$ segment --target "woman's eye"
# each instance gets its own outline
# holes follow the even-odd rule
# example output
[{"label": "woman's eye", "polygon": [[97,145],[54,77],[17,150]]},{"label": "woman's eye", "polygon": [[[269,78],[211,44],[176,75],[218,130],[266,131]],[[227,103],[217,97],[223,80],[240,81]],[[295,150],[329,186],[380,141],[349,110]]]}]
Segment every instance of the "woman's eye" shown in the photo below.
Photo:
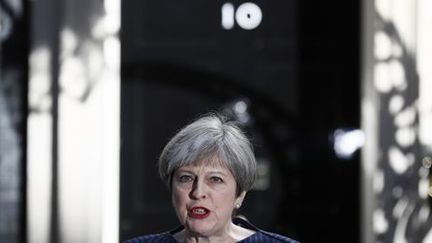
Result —
[{"label": "woman's eye", "polygon": [[191,176],[187,175],[183,175],[179,177],[179,181],[183,183],[189,182],[193,180],[193,178]]},{"label": "woman's eye", "polygon": [[222,183],[223,182],[222,178],[218,177],[211,177],[212,182],[218,183]]}]

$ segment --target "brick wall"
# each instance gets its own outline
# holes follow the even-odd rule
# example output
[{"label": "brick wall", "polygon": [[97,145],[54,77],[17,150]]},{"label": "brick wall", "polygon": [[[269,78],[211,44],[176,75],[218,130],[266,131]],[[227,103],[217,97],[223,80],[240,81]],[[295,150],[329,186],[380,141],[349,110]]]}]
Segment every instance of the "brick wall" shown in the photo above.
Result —
[{"label": "brick wall", "polygon": [[20,128],[22,123],[23,113],[21,109],[22,98],[21,87],[19,80],[19,72],[16,70],[6,70],[2,69],[2,74],[0,82],[0,242],[7,242],[11,243],[20,241],[22,226],[21,222],[22,213],[21,209],[23,204],[22,197],[23,182],[21,178],[23,166],[23,135]]},{"label": "brick wall", "polygon": [[6,242],[10,243],[23,242],[25,238],[25,212],[24,208],[25,202],[25,179],[24,175],[25,169],[25,131],[27,76],[27,38],[28,34],[26,16],[26,4],[24,0],[16,0],[14,1],[2,1],[0,8],[1,23],[0,34],[0,242]]}]

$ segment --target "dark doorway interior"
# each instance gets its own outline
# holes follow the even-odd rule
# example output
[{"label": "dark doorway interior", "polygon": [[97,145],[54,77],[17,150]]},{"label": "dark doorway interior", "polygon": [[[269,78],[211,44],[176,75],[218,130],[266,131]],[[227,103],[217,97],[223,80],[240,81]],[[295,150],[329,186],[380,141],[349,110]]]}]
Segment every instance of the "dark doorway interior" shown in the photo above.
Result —
[{"label": "dark doorway interior", "polygon": [[[359,127],[359,2],[331,1],[314,2],[291,0],[256,2],[263,14],[262,22],[256,29],[246,30],[235,24],[231,30],[221,27],[221,8],[226,2],[219,1],[207,2],[196,0],[185,2],[162,0],[122,1],[122,40],[121,187],[120,236],[122,240],[138,235],[169,230],[178,224],[171,205],[169,193],[157,176],[156,160],[164,145],[176,131],[199,115],[211,111],[223,112],[233,119],[241,120],[255,146],[262,173],[256,189],[250,192],[241,213],[261,228],[288,235],[303,242],[359,242],[359,155],[347,160],[340,160],[334,156],[330,136],[337,127]],[[244,2],[232,2],[235,10]]]}]

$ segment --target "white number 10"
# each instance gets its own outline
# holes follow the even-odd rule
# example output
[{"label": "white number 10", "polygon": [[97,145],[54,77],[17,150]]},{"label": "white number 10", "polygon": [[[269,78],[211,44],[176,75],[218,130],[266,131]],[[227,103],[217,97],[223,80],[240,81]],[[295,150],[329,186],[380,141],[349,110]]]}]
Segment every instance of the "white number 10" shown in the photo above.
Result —
[{"label": "white number 10", "polygon": [[247,2],[242,4],[235,10],[233,3],[227,3],[223,4],[221,11],[222,17],[222,27],[228,30],[234,27],[235,22],[242,28],[247,30],[251,30],[257,28],[260,24],[262,20],[262,12],[259,6],[251,2]]}]

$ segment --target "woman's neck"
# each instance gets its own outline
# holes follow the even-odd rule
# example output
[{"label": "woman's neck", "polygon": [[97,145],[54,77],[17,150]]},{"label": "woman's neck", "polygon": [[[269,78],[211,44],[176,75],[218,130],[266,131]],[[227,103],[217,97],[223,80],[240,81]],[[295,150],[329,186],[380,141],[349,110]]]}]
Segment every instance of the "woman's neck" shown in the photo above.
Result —
[{"label": "woman's neck", "polygon": [[237,241],[228,236],[216,237],[218,236],[213,236],[209,237],[188,237],[184,239],[183,243],[211,243],[220,242],[233,243],[237,242]]},{"label": "woman's neck", "polygon": [[240,241],[254,234],[255,231],[244,228],[231,223],[227,230],[220,234],[207,236],[199,236],[190,232],[185,229],[175,234],[174,237],[178,242],[185,243],[215,243],[217,242],[232,243]]}]

